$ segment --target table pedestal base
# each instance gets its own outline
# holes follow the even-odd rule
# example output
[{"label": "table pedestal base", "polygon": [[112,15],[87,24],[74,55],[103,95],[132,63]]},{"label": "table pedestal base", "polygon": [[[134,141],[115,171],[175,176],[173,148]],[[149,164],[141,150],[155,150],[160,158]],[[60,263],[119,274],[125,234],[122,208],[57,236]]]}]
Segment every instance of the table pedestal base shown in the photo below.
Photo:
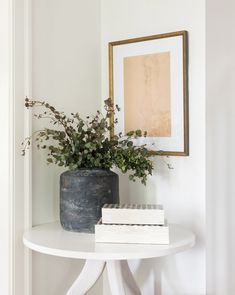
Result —
[{"label": "table pedestal base", "polygon": [[68,291],[66,295],[84,295],[96,282],[103,272],[103,271],[106,266],[112,295],[141,295],[140,290],[137,285],[126,260],[110,260],[106,261],[92,260],[87,260],[80,274],[71,287]]}]

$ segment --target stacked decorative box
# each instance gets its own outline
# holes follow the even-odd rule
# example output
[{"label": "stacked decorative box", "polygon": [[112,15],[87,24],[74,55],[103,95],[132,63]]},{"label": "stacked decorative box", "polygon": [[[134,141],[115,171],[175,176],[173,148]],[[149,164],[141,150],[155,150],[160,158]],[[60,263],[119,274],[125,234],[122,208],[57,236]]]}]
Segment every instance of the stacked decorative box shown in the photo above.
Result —
[{"label": "stacked decorative box", "polygon": [[122,205],[114,204],[105,204],[102,209],[102,218],[95,226],[95,238],[96,242],[111,243],[130,243],[153,244],[169,244],[169,227],[165,220],[164,211],[162,205],[146,205],[126,204]]}]

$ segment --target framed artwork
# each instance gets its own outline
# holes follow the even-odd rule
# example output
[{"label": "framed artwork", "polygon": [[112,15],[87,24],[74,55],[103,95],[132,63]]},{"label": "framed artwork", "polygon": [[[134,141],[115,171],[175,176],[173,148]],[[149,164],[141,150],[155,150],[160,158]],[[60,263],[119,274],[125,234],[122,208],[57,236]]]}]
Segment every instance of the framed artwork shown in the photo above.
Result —
[{"label": "framed artwork", "polygon": [[[118,123],[110,133],[118,135],[121,131],[124,136],[128,131],[141,129],[143,131],[147,131],[147,137],[142,137],[135,140],[135,145],[140,145],[145,144],[152,154],[180,156],[187,156],[189,152],[188,119],[187,60],[187,31],[181,31],[170,33],[150,36],[132,39],[117,41],[109,43],[109,94],[112,101],[120,107],[121,111],[116,114]],[[115,118],[111,118],[111,127],[113,124]]]}]

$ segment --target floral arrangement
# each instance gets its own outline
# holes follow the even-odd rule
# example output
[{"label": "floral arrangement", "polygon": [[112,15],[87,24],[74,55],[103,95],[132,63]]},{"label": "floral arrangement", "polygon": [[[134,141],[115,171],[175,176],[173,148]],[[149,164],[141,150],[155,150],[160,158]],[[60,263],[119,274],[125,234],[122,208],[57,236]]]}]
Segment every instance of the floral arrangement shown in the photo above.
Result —
[{"label": "floral arrangement", "polygon": [[[37,131],[30,137],[26,138],[22,144],[23,145],[22,154],[24,155],[34,139],[38,149],[47,149],[48,151],[46,162],[49,164],[53,163],[61,166],[68,167],[69,171],[84,168],[91,169],[95,168],[104,169],[109,169],[116,167],[120,169],[122,173],[130,172],[129,179],[133,181],[139,178],[143,184],[146,184],[147,176],[152,174],[153,166],[149,152],[145,145],[135,146],[132,139],[148,135],[140,130],[130,131],[124,137],[122,133],[115,135],[110,135],[110,132],[113,128],[110,118],[114,117],[116,111],[120,110],[118,105],[114,106],[110,98],[105,101],[105,113],[104,115],[98,110],[94,116],[88,116],[84,119],[80,117],[79,113],[72,113],[69,117],[63,112],[59,111],[48,103],[44,101],[31,100],[26,97],[24,105],[28,108],[32,108],[39,107],[43,109],[41,113],[33,115],[38,119],[48,119],[53,128],[46,128]],[[115,118],[113,125],[118,123]]]}]

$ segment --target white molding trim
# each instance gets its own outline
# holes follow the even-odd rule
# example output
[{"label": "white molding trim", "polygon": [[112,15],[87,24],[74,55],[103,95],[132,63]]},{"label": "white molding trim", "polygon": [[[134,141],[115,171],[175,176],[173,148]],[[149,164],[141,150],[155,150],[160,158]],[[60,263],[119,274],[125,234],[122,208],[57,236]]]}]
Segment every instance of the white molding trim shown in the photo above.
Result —
[{"label": "white molding trim", "polygon": [[31,253],[24,248],[22,238],[22,234],[24,230],[32,226],[32,208],[31,210],[32,199],[31,188],[32,184],[31,155],[27,155],[24,161],[20,154],[20,142],[22,142],[24,134],[30,134],[31,130],[31,114],[24,113],[23,100],[24,95],[31,95],[31,77],[32,71],[31,52],[32,42],[31,33],[32,27],[31,16],[32,18],[31,8],[32,0],[2,0],[0,3],[0,37],[2,44],[0,47],[0,95],[1,99],[0,118],[0,127],[2,142],[0,146],[0,163],[1,201],[0,212],[1,218],[5,221],[0,223],[0,233],[1,237],[0,250],[0,294],[9,295],[32,295],[31,282]]},{"label": "white molding trim", "polygon": [[9,220],[10,230],[9,228],[10,236],[10,264],[9,268],[10,272],[10,280],[9,293],[12,295],[16,295],[15,288],[15,246],[16,248],[15,235],[16,237],[15,228],[16,221],[15,218],[15,150],[15,89],[15,0],[10,0],[9,3],[9,57],[9,143],[10,145],[9,150],[10,154],[9,161],[9,192],[10,196],[9,213]]},{"label": "white molding trim", "polygon": [[12,0],[0,1],[0,37],[1,41],[0,54],[0,62],[1,66],[0,71],[0,95],[1,99],[0,118],[1,139],[2,139],[0,150],[0,173],[1,199],[0,214],[3,222],[1,222],[0,227],[1,242],[0,245],[0,294],[12,295],[14,290],[14,241],[13,237],[14,233],[14,186],[13,188],[14,180],[14,167],[13,146],[14,142],[13,125],[13,99],[14,93],[13,68],[14,64],[13,57],[13,18],[13,4]]},{"label": "white molding trim", "polygon": [[[25,96],[32,98],[32,0],[24,0],[24,58],[25,56],[24,65],[24,88]],[[32,150],[30,149],[28,153],[27,152],[25,156],[24,167],[24,191],[25,189],[24,198],[24,223],[25,229],[32,228]],[[31,250],[25,248],[24,267],[24,285],[25,295],[32,295],[32,254]],[[32,114],[31,110],[25,109],[24,116],[24,136],[27,137],[32,134]]]},{"label": "white molding trim", "polygon": [[9,294],[15,295],[15,238],[14,240],[15,234],[15,159],[14,155],[15,135],[14,121],[15,115],[15,91],[14,87],[15,83],[15,46],[15,0],[9,0],[9,13],[8,17],[9,19],[8,23],[9,25],[8,30],[9,42],[8,47],[9,45],[9,246],[10,250],[9,261]]}]

